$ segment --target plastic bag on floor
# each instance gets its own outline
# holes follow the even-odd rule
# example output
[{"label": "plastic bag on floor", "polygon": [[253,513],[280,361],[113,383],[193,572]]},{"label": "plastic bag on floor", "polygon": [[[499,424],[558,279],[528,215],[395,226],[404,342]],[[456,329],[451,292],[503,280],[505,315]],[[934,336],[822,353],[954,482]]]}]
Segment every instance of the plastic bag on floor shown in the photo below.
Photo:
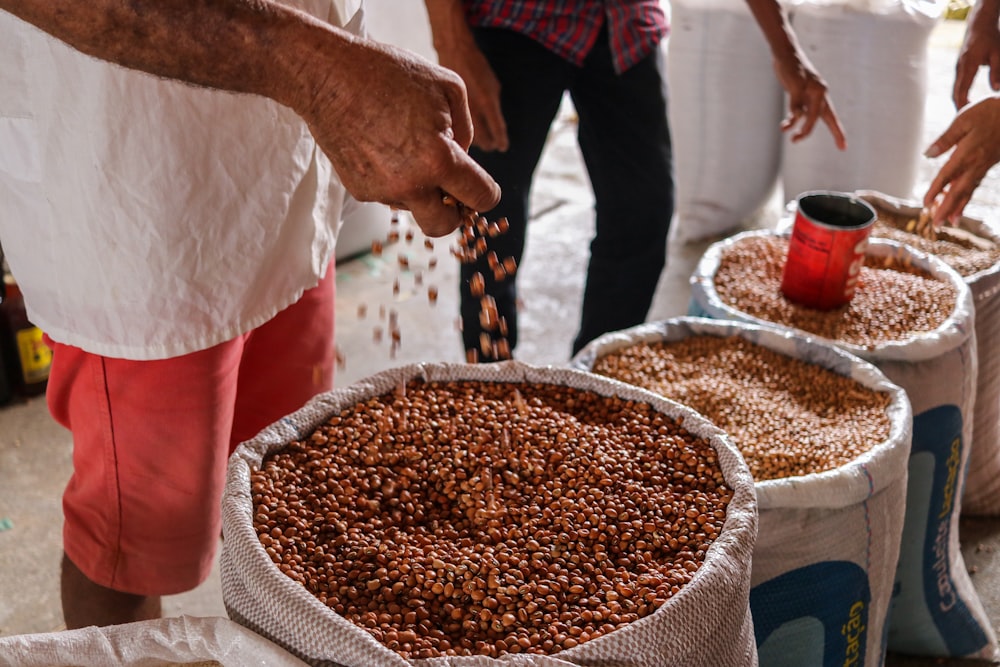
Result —
[{"label": "plastic bag on floor", "polygon": [[87,667],[137,667],[204,666],[245,667],[249,665],[266,665],[270,667],[306,667],[303,662],[268,640],[225,618],[181,616],[105,627],[94,627],[56,632],[0,637],[0,665],[7,667]]}]

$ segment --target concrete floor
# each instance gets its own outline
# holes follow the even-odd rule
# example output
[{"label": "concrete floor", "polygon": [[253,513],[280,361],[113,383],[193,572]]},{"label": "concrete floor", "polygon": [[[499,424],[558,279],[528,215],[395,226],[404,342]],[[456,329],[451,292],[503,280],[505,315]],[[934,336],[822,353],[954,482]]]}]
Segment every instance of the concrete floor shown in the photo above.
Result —
[{"label": "concrete floor", "polygon": [[[71,471],[71,442],[68,433],[52,421],[41,398],[0,407],[0,637],[62,629],[58,584],[61,521],[60,494]],[[457,311],[455,289],[457,266],[442,240],[431,253],[438,258],[437,268],[422,275],[423,286],[414,286],[412,274],[405,277],[400,296],[393,298],[392,281],[399,275],[394,252],[386,252],[381,259],[367,255],[342,264],[338,271],[338,342],[345,359],[336,384],[344,385],[383,369],[417,361],[461,361],[462,357],[455,321]],[[592,231],[592,195],[576,149],[572,112],[567,108],[554,130],[536,181],[531,238],[520,278],[525,299],[519,359],[530,363],[565,364],[578,317],[587,244]],[[1000,630],[1000,520],[964,519],[961,528],[963,554],[994,627]],[[954,113],[949,99],[954,61],[964,24],[947,22],[937,27],[931,41],[931,95],[927,101],[927,141],[944,128]],[[649,319],[655,320],[686,313],[688,298],[688,278],[708,243],[673,246]],[[225,616],[217,571],[195,591],[165,599],[166,615]],[[372,334],[379,304],[398,311],[403,345],[393,357],[385,343],[375,344]],[[1000,201],[1000,174],[990,173],[969,212],[989,219]],[[988,664],[969,661],[946,661],[890,656],[887,664],[903,667]],[[765,226],[775,223],[782,198],[777,194],[749,226]],[[936,164],[925,160],[916,192],[927,186]],[[426,262],[431,255],[417,243],[408,251],[416,261]],[[441,289],[437,304],[429,306],[424,289],[433,284]],[[365,303],[369,314],[359,319],[358,306]],[[984,93],[983,81],[978,81],[976,91]]]}]

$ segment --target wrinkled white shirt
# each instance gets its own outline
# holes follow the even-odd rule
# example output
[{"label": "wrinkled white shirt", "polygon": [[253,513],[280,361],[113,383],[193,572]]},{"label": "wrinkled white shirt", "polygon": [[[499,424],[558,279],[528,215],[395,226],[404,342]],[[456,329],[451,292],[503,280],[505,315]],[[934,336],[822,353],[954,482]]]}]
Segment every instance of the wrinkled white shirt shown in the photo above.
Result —
[{"label": "wrinkled white shirt", "polygon": [[[167,358],[207,348],[260,326],[319,282],[330,262],[346,195],[328,159],[321,153],[303,121],[289,109],[264,98],[205,89],[108,64],[85,55],[7,13],[0,12],[0,240],[12,272],[23,290],[29,319],[55,340],[101,355],[140,360]],[[336,0],[285,0],[289,4],[340,26],[356,9]],[[360,13],[351,26],[360,29]]]}]

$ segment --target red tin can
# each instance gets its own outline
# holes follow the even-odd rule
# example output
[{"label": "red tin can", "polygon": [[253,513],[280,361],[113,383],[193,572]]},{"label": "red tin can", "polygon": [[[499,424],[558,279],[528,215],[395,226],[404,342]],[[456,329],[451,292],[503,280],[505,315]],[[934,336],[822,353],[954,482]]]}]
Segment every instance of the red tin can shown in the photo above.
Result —
[{"label": "red tin can", "polygon": [[853,298],[864,259],[870,232],[876,217],[875,209],[866,202],[848,193],[825,191],[814,191],[801,194],[797,199],[797,208],[780,289],[786,298],[801,305],[818,310],[831,310],[847,304]]}]

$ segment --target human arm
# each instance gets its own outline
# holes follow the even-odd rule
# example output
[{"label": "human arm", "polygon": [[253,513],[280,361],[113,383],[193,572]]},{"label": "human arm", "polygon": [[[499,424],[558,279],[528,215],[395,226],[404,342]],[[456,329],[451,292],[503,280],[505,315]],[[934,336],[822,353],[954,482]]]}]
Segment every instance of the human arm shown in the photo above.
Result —
[{"label": "human arm", "polygon": [[461,212],[441,201],[445,191],[475,210],[490,210],[499,199],[499,186],[465,153],[473,137],[463,83],[456,75],[408,52],[357,37],[274,0],[88,0],[0,0],[1,7],[91,56],[159,76],[210,88],[266,96],[296,111],[309,126],[318,144],[330,158],[347,190],[361,201],[378,201],[411,211],[417,223],[430,236],[446,235],[461,223]]},{"label": "human arm", "polygon": [[792,131],[792,142],[800,141],[811,133],[817,121],[821,120],[827,125],[837,147],[842,150],[846,149],[846,137],[829,96],[826,83],[808,59],[800,46],[783,9],[777,0],[745,0],[763,33],[772,53],[775,71],[780,82],[789,96],[789,111],[781,125],[782,131]]},{"label": "human arm", "polygon": [[1000,95],[994,95],[962,108],[945,132],[934,141],[924,154],[928,157],[937,157],[954,148],[951,155],[940,169],[930,185],[924,197],[924,205],[931,208],[933,214],[932,221],[937,226],[947,220],[955,223],[984,177],[991,167],[1000,161]]},{"label": "human arm", "polygon": [[457,73],[464,81],[468,94],[468,101],[474,127],[473,144],[485,151],[507,151],[509,144],[506,125],[500,103],[500,84],[493,70],[475,42],[466,18],[461,0],[425,0],[433,41],[439,64]]},{"label": "human arm", "polygon": [[958,110],[969,103],[968,94],[980,66],[989,66],[989,82],[993,91],[1000,91],[1000,24],[1000,0],[979,0],[972,9],[967,19],[966,31],[956,64],[956,73],[953,90],[953,102]]}]

